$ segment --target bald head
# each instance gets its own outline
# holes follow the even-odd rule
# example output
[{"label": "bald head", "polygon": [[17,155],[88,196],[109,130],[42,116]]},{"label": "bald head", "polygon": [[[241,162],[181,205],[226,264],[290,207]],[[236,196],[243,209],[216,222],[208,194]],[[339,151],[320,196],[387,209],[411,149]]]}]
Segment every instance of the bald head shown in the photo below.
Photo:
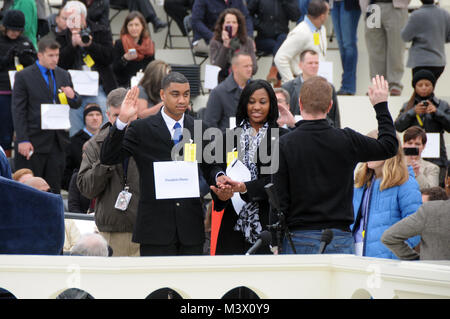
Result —
[{"label": "bald head", "polygon": [[48,184],[43,178],[39,177],[31,177],[24,182],[24,184],[30,186],[34,188],[42,191],[47,192],[50,190],[50,186]]}]

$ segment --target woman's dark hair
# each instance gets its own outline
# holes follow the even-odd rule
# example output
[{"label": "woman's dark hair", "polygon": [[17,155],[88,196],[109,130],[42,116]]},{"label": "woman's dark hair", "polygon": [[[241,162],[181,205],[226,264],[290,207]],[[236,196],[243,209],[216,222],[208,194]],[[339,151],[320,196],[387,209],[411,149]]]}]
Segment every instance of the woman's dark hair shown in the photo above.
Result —
[{"label": "woman's dark hair", "polygon": [[136,18],[138,18],[143,28],[140,38],[140,40],[145,37],[150,37],[150,34],[147,23],[144,16],[138,11],[131,11],[127,16],[125,19],[121,29],[120,34],[121,36],[129,33],[128,32],[127,26],[130,21]]},{"label": "woman's dark hair", "polygon": [[225,19],[225,15],[230,14],[236,16],[238,23],[238,27],[237,36],[242,44],[247,43],[247,36],[246,21],[244,16],[239,9],[232,8],[228,8],[223,11],[218,18],[214,28],[214,39],[218,40],[218,41],[222,42],[222,34],[223,26]]},{"label": "woman's dark hair", "polygon": [[243,90],[240,97],[237,109],[236,116],[236,124],[239,125],[244,119],[248,120],[248,106],[249,100],[253,93],[257,90],[261,89],[265,89],[268,94],[269,98],[269,113],[266,120],[269,124],[270,127],[278,127],[277,120],[279,115],[277,99],[274,91],[272,87],[269,82],[263,80],[257,79],[259,80],[253,80],[248,83]]}]

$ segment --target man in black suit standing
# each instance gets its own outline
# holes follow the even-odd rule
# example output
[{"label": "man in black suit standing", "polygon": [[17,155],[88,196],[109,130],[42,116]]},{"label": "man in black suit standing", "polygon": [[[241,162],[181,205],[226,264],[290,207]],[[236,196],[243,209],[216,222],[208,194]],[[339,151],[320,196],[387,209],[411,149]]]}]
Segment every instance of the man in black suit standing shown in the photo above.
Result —
[{"label": "man in black suit standing", "polygon": [[36,176],[44,178],[49,184],[55,193],[60,193],[61,181],[64,170],[65,155],[64,151],[69,143],[69,136],[66,130],[56,130],[42,129],[41,122],[41,104],[66,104],[62,95],[63,92],[69,106],[76,109],[81,106],[81,97],[74,91],[70,74],[57,66],[59,55],[59,44],[49,37],[40,41],[38,45],[38,59],[35,63],[16,74],[12,98],[12,110],[14,125],[16,133],[15,150],[15,169],[30,168]]},{"label": "man in black suit standing", "polygon": [[[121,107],[119,115],[108,136],[103,143],[100,158],[101,164],[110,165],[122,163],[124,158],[132,155],[138,167],[140,183],[140,197],[135,227],[132,241],[140,244],[140,256],[189,255],[199,255],[203,253],[203,244],[205,235],[203,210],[199,198],[189,198],[157,199],[156,191],[154,163],[172,161],[172,148],[184,145],[184,152],[187,152],[185,144],[177,145],[186,141],[181,132],[186,136],[188,131],[194,140],[194,119],[185,112],[189,106],[190,96],[190,88],[188,80],[181,73],[171,72],[163,80],[160,95],[164,104],[159,113],[153,116],[133,121],[137,116],[137,100],[139,89],[135,86],[129,91]],[[214,181],[220,170],[200,160],[197,155],[198,165],[202,170],[206,181]],[[197,144],[197,154],[201,154],[202,146]],[[221,175],[216,180],[222,180]],[[204,126],[201,131],[203,137]]]}]

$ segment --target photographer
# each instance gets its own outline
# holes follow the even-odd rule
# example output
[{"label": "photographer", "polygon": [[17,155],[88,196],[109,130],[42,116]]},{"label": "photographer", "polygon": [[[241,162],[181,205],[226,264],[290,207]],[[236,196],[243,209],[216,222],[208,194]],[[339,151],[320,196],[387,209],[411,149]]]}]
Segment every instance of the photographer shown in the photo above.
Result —
[{"label": "photographer", "polygon": [[395,122],[396,131],[402,132],[412,126],[420,126],[428,133],[439,133],[440,137],[440,157],[435,159],[429,160],[440,167],[440,172],[439,185],[444,186],[444,177],[448,163],[444,137],[444,132],[450,132],[450,108],[447,102],[437,98],[434,94],[436,79],[432,72],[428,70],[422,69],[413,76],[412,84],[414,91],[409,101],[403,105]]},{"label": "photographer", "polygon": [[415,178],[419,185],[421,190],[438,186],[439,182],[439,167],[431,162],[427,161],[422,158],[422,153],[426,145],[427,137],[425,130],[418,126],[412,126],[405,131],[403,135],[404,151],[407,164],[411,166],[414,170]]},{"label": "photographer", "polygon": [[32,43],[27,37],[23,36],[25,21],[25,16],[21,11],[15,10],[8,10],[5,14],[3,20],[3,24],[0,28],[0,52],[2,52],[0,59],[0,116],[3,120],[0,129],[0,145],[5,151],[7,157],[11,157],[13,130],[14,132],[11,111],[11,101],[12,91],[8,72],[21,69],[34,63],[36,59],[36,52]]},{"label": "photographer", "polygon": [[66,70],[87,70],[98,71],[99,75],[99,88],[97,96],[83,96],[83,103],[80,109],[71,111],[70,116],[71,125],[70,134],[71,136],[83,128],[83,114],[84,106],[90,103],[96,103],[102,107],[103,118],[106,118],[105,110],[106,94],[118,86],[112,70],[113,52],[112,35],[110,29],[100,24],[91,24],[89,20],[86,20],[87,12],[86,6],[81,1],[68,1],[62,10],[68,14],[67,27],[64,33],[57,35],[56,39],[61,46],[59,66]]}]

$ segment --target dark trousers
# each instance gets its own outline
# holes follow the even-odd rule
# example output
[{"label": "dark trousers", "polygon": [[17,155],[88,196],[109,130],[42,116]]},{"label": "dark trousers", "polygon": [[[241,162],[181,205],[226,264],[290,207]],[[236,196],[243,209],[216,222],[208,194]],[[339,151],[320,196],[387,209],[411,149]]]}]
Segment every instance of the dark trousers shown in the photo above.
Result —
[{"label": "dark trousers", "polygon": [[49,153],[39,153],[39,149],[35,151],[29,160],[28,160],[18,152],[18,145],[15,145],[15,170],[23,168],[28,168],[32,170],[34,175],[38,177],[42,177],[49,185],[53,193],[60,194],[62,178],[65,166],[65,153],[59,146],[56,140],[53,143],[53,147]]},{"label": "dark trousers", "polygon": [[12,150],[12,144],[13,136],[14,132],[13,123],[11,108],[11,94],[7,95],[0,95],[0,118],[2,119],[2,123],[0,126],[0,146],[5,150]]},{"label": "dark trousers", "polygon": [[157,16],[153,7],[150,1],[148,0],[128,0],[127,2],[129,11],[138,11],[142,13],[148,23],[150,22],[154,24],[157,20]]},{"label": "dark trousers", "polygon": [[174,20],[184,36],[186,32],[184,28],[184,17],[188,15],[191,8],[192,10],[193,0],[164,0],[164,9],[168,15]]},{"label": "dark trousers", "polygon": [[186,246],[178,242],[172,244],[166,245],[160,245],[140,244],[140,256],[170,256],[185,255],[183,256],[192,255],[203,255],[203,244],[198,245]]}]

